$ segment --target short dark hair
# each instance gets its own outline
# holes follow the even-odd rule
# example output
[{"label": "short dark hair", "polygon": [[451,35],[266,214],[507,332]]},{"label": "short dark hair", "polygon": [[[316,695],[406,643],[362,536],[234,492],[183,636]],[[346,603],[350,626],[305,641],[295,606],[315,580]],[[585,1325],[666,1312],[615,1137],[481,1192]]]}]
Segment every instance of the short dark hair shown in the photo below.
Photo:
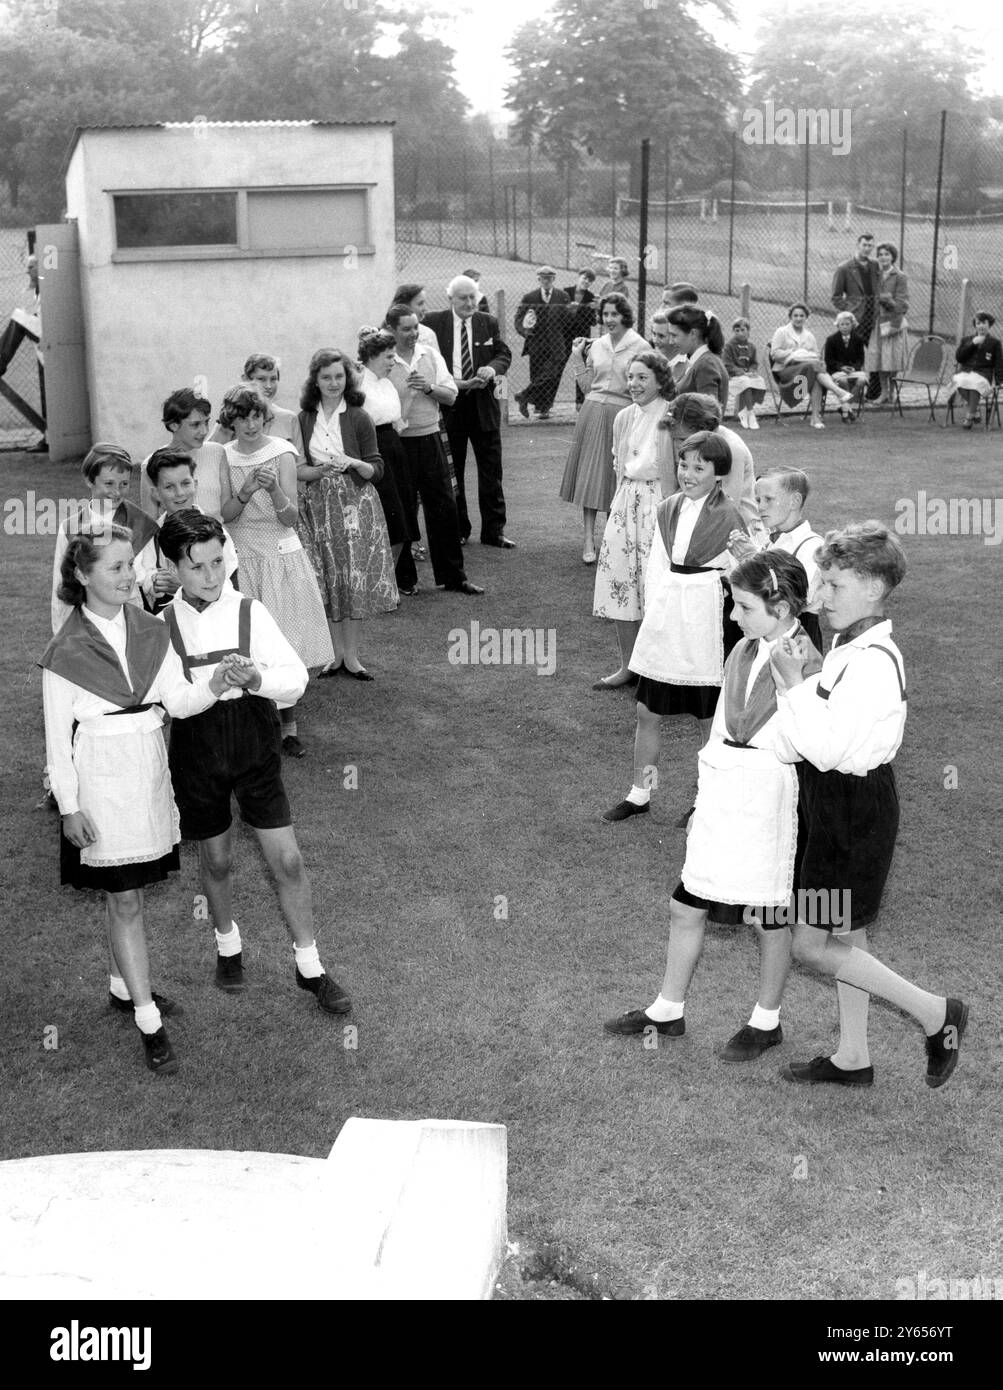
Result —
[{"label": "short dark hair", "polygon": [[874,236],[873,232],[867,231],[858,235],[857,244],[859,247],[860,242],[864,240],[874,240]]},{"label": "short dark hair", "polygon": [[192,546],[218,539],[222,545],[225,541],[225,532],[219,520],[196,509],[185,509],[166,517],[158,533],[158,540],[162,551],[175,565],[183,555],[190,560]]},{"label": "short dark hair", "polygon": [[736,566],[729,576],[730,586],[743,589],[759,597],[773,616],[777,617],[776,606],[782,601],[787,601],[792,617],[799,615],[807,603],[808,589],[807,573],[802,563],[792,554],[776,549],[769,549],[751,556]]},{"label": "short dark hair", "polygon": [[385,323],[389,328],[396,329],[403,317],[412,316],[416,317],[415,312],[409,304],[399,301],[395,301],[388,310],[385,319]]},{"label": "short dark hair", "polygon": [[132,530],[114,523],[104,523],[82,529],[70,538],[60,564],[60,581],[57,591],[57,598],[62,602],[73,607],[80,607],[86,599],[86,588],[76,576],[76,569],[89,574],[98,560],[101,549],[114,541],[134,542]]},{"label": "short dark hair", "polygon": [[991,313],[987,311],[982,311],[974,314],[972,321],[973,328],[978,321],[984,321],[991,327],[995,325],[996,321],[995,316]]},{"label": "short dark hair", "polygon": [[799,301],[791,304],[788,309],[787,314],[788,319],[790,319],[794,311],[800,309],[805,313],[806,317],[810,317],[810,308],[804,303]]},{"label": "short dark hair", "polygon": [[611,303],[627,328],[633,327],[635,321],[633,309],[627,297],[620,292],[609,292],[601,298],[598,308],[600,323],[606,305]]},{"label": "short dark hair", "polygon": [[682,428],[709,432],[718,428],[723,417],[723,411],[719,399],[706,393],[684,392],[677,395],[673,400],[672,423]]},{"label": "short dark hair", "polygon": [[308,369],[308,375],[301,390],[300,402],[301,411],[316,411],[321,399],[321,394],[317,382],[317,377],[322,369],[334,363],[344,363],[346,375],[346,385],[344,393],[344,400],[348,406],[361,406],[366,398],[360,387],[358,371],[354,362],[341,349],[326,348],[315,351],[311,358]]},{"label": "short dark hair", "polygon": [[392,299],[392,304],[409,304],[420,294],[425,290],[425,285],[418,283],[402,283],[395,290]]},{"label": "short dark hair", "polygon": [[255,413],[260,413],[266,421],[274,418],[273,412],[264,397],[253,387],[241,383],[226,392],[218,416],[218,422],[224,429],[232,429],[234,419],[246,418]]},{"label": "short dark hair", "polygon": [[279,372],[278,364],[276,358],[270,354],[259,353],[250,355],[245,362],[242,375],[245,379],[250,380],[255,371]]},{"label": "short dark hair", "polygon": [[882,242],[877,245],[875,249],[876,254],[883,250],[889,253],[893,264],[898,260],[898,250],[892,243]]},{"label": "short dark hair", "polygon": [[804,504],[807,499],[810,491],[809,475],[799,468],[791,466],[778,466],[769,469],[756,479],[776,478],[783,492],[799,496]]},{"label": "short dark hair", "polygon": [[904,578],[906,570],[905,554],[896,536],[882,523],[876,520],[869,520],[861,523],[852,523],[840,529],[827,532],[822,546],[815,557],[820,568],[849,569],[864,577],[882,579],[886,593],[895,588]]},{"label": "short dark hair", "polygon": [[82,475],[88,483],[93,483],[104,466],[131,474],[135,466],[131,457],[125,449],[112,443],[96,443],[88,452],[84,458],[81,467]]},{"label": "short dark hair", "polygon": [[179,425],[194,411],[204,414],[208,420],[212,410],[210,402],[190,387],[185,387],[172,392],[163,403],[162,412],[162,419],[164,426]]},{"label": "short dark hair", "polygon": [[695,286],[687,282],[676,282],[667,288],[668,292],[676,305],[691,304],[697,304],[699,297],[699,293]]},{"label": "short dark hair", "polygon": [[730,472],[732,464],[732,452],[727,442],[719,433],[703,430],[688,436],[679,447],[678,453],[680,460],[684,454],[696,452],[701,459],[712,464],[716,476],[721,477],[725,476]]},{"label": "short dark hair", "polygon": [[683,304],[670,310],[667,316],[669,324],[685,329],[687,332],[696,330],[712,353],[719,356],[724,346],[723,330],[717,318],[692,304]]},{"label": "short dark hair", "polygon": [[590,283],[594,282],[597,278],[595,273],[590,267],[581,267],[576,273],[577,277],[586,277]]},{"label": "short dark hair", "polygon": [[168,468],[187,465],[194,476],[196,466],[191,454],[173,451],[169,448],[160,448],[150,455],[145,468],[147,477],[154,488],[158,487],[160,474]]},{"label": "short dark hair", "polygon": [[367,329],[360,334],[358,349],[360,361],[365,364],[375,357],[396,346],[396,340],[393,334],[386,330],[374,329]]}]

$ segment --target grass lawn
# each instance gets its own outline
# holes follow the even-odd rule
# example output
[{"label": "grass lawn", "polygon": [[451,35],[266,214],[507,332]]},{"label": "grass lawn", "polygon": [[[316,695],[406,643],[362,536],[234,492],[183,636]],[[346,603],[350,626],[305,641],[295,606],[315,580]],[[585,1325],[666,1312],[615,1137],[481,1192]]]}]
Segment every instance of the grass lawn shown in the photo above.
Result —
[{"label": "grass lawn", "polygon": [[[744,1022],[755,997],[756,951],[751,932],[712,928],[690,995],[687,1036],[654,1050],[603,1035],[602,1019],[651,1000],[662,977],[669,897],[683,861],[683,832],[673,827],[695,787],[696,725],[667,723],[661,782],[650,817],[608,827],[598,817],[629,785],[633,705],[628,695],[592,693],[590,683],[615,665],[612,625],[591,617],[593,573],[580,564],[580,516],[556,498],[571,427],[519,425],[506,433],[506,487],[515,552],[469,546],[468,575],[488,588],[482,600],[437,592],[422,565],[423,592],[366,630],[361,650],[377,681],[311,683],[299,725],[310,756],[284,766],[301,844],[312,875],[323,959],[354,994],[357,1047],[294,986],[292,960],[270,885],[250,840],[240,836],[235,912],[244,934],[250,988],[238,998],[214,990],[211,928],[197,917],[198,880],[190,850],[178,878],[147,896],[155,984],[187,1009],[170,1031],[182,1064],[176,1078],[151,1077],[129,1020],[108,1016],[102,900],[58,887],[54,816],[36,809],[44,752],[38,656],[47,638],[52,537],[3,535],[3,845],[2,879],[7,939],[2,1035],[6,1100],[1,1157],[112,1148],[207,1147],[324,1156],[348,1116],[462,1118],[505,1123],[510,1141],[510,1237],[536,1258],[528,1272],[567,1291],[635,1298],[894,1299],[897,1279],[1003,1276],[999,1198],[1000,1066],[997,962],[1000,794],[995,619],[1003,594],[999,548],[970,535],[904,537],[910,570],[892,610],[908,673],[909,721],[896,768],[904,810],[896,859],[875,944],[881,957],[919,983],[969,999],[973,1022],[958,1075],[944,1091],[928,1091],[920,1030],[884,1004],[871,1007],[875,1088],[863,1092],[789,1086],[777,1077],[779,1064],[831,1049],[837,1031],[834,987],[794,968],[784,1005],[785,1044],[751,1066],[722,1067],[712,1050]],[[752,441],[758,467],[789,461],[809,467],[815,489],[809,513],[818,528],[873,515],[891,522],[903,497],[990,497],[997,491],[1001,435],[932,429],[918,412],[900,422],[877,416],[815,436],[801,422],[765,426]],[[474,620],[483,626],[554,630],[557,671],[449,664],[450,631]],[[79,495],[77,472],[21,455],[3,457],[3,497]]]}]

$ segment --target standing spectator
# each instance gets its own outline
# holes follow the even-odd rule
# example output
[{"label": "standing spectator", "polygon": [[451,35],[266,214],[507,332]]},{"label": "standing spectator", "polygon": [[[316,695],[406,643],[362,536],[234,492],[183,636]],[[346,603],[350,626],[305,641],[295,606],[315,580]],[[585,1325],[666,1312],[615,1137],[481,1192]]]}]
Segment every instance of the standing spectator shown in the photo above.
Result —
[{"label": "standing spectator", "polygon": [[693,305],[686,304],[667,312],[669,347],[687,356],[687,367],[678,381],[677,390],[681,393],[693,393],[713,395],[719,400],[723,411],[727,404],[730,385],[727,371],[720,356],[724,343],[721,327],[716,317]]},{"label": "standing spectator", "polygon": [[506,373],[511,363],[511,351],[501,338],[497,318],[476,311],[477,287],[474,281],[462,276],[452,279],[446,290],[452,309],[426,315],[426,325],[435,332],[440,352],[459,392],[454,401],[442,403],[457,487],[456,507],[462,540],[471,536],[471,526],[463,483],[468,442],[472,445],[477,467],[481,544],[508,549],[516,544],[505,536],[506,511],[502,482],[501,414],[493,382]]},{"label": "standing spectator", "polygon": [[[278,359],[269,354],[257,353],[250,356],[243,366],[242,379],[256,387],[270,407],[269,434],[273,437],[286,440],[293,444],[298,458],[303,459],[303,444],[298,417],[296,413],[275,403],[280,377]],[[223,444],[231,442],[232,434],[218,425],[212,436],[212,442]]]},{"label": "standing spectator", "polygon": [[530,379],[528,386],[513,396],[524,419],[529,417],[529,406],[534,405],[539,419],[549,418],[568,353],[566,349],[566,324],[573,316],[565,310],[570,300],[564,291],[555,288],[556,270],[545,264],[536,272],[540,287],[525,294],[516,311],[514,328],[524,339],[523,355],[529,358]]},{"label": "standing spectator", "polygon": [[623,258],[611,256],[608,261],[608,279],[601,287],[598,292],[601,299],[611,294],[619,294],[629,299],[630,292],[627,280],[629,269],[628,262]]},{"label": "standing spectator", "polygon": [[[219,519],[221,507],[222,472],[226,467],[226,455],[222,444],[207,441],[211,403],[189,386],[173,391],[163,403],[162,422],[171,438],[168,446],[172,451],[184,456],[191,456],[195,464],[196,502],[200,511]],[[140,496],[143,509],[153,513],[158,507],[151,495],[151,485],[145,466],[152,454],[143,461]]]},{"label": "standing spectator", "polygon": [[686,353],[676,350],[674,333],[670,328],[668,317],[670,309],[663,305],[652,316],[650,330],[652,346],[667,359],[676,388],[687,370],[688,360]]},{"label": "standing spectator", "polygon": [[845,310],[836,315],[835,331],[826,338],[823,348],[824,363],[828,373],[839,386],[852,392],[853,400],[849,406],[840,406],[841,416],[846,423],[855,419],[863,401],[866,390],[868,375],[864,368],[867,345],[857,330],[856,318],[850,311]]},{"label": "standing spectator", "polygon": [[877,373],[881,384],[881,391],[876,403],[880,404],[893,402],[893,380],[906,366],[908,325],[905,316],[908,309],[908,285],[906,275],[895,267],[898,255],[897,248],[889,243],[880,243],[875,250],[879,270],[878,309],[865,360],[865,367],[868,373]]},{"label": "standing spectator", "polygon": [[662,296],[662,305],[668,309],[676,308],[686,304],[698,305],[699,301],[699,294],[696,287],[687,282],[676,282],[664,288]]},{"label": "standing spectator", "polygon": [[584,533],[583,562],[590,565],[596,562],[595,522],[598,512],[608,513],[615,486],[613,459],[613,421],[620,410],[631,403],[626,386],[627,369],[638,353],[649,350],[650,345],[633,329],[634,313],[628,301],[621,293],[602,297],[599,306],[600,318],[605,331],[599,339],[577,338],[573,342],[572,360],[578,378],[589,382],[586,399],[578,418],[559,493],[561,499],[582,508]]},{"label": "standing spectator", "polygon": [[437,341],[435,333],[424,322],[428,309],[427,295],[425,286],[417,283],[405,282],[395,290],[391,305],[407,305],[417,318],[418,326],[417,343],[437,349]]},{"label": "standing spectator", "polygon": [[405,426],[401,438],[407,460],[404,505],[409,516],[416,516],[418,493],[424,510],[430,558],[436,583],[450,590],[471,595],[483,594],[484,590],[468,580],[464,570],[456,505],[440,437],[439,404],[456,401],[457,386],[437,349],[418,342],[418,318],[407,304],[396,304],[387,312],[386,322],[395,339],[396,348],[391,380],[402,397]]},{"label": "standing spectator", "polygon": [[[417,526],[413,530],[401,497],[406,460],[399,436],[404,428],[401,398],[390,378],[396,352],[395,336],[387,330],[363,329],[359,337],[359,359],[362,366],[361,388],[364,394],[363,407],[376,428],[377,447],[384,464],[382,477],[374,477],[373,482],[382,504],[395,566],[406,544],[417,537]],[[417,575],[407,591],[411,594],[417,591]]]},{"label": "standing spectator", "polygon": [[995,323],[993,314],[983,311],[976,314],[973,319],[974,334],[963,338],[956,351],[956,363],[959,369],[952,378],[952,388],[964,395],[967,405],[967,413],[963,427],[969,430],[979,421],[980,402],[988,395],[993,383],[1003,381],[1003,347],[998,339],[989,332]]},{"label": "standing spectator", "polygon": [[[857,319],[859,331],[866,344],[870,340],[877,316],[878,291],[880,272],[877,263],[871,259],[874,249],[874,236],[870,233],[863,233],[858,238],[855,256],[839,265],[834,273],[831,300],[834,309],[838,312],[849,310]],[[869,385],[868,396],[873,399],[880,393],[880,384],[875,376]]]},{"label": "standing spectator", "polygon": [[462,272],[463,276],[473,280],[477,288],[478,298],[476,307],[478,312],[490,313],[490,306],[487,296],[482,292],[480,283],[481,279],[481,274],[478,270],[469,268]]},{"label": "standing spectator", "polygon": [[764,400],[766,386],[763,379],[758,373],[758,359],[756,347],[749,341],[751,326],[749,320],[740,316],[732,323],[732,336],[724,346],[722,360],[729,377],[730,389],[736,393],[737,414],[740,423],[747,429],[754,430],[759,428],[754,408]]}]

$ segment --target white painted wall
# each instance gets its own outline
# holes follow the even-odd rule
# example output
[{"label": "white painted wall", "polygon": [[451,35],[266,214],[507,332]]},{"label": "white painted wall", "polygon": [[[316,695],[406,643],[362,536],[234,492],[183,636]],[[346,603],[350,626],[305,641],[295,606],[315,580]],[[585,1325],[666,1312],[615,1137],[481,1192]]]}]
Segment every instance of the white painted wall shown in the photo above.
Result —
[{"label": "white painted wall", "polygon": [[[79,133],[66,174],[67,216],[78,221],[92,437],[122,444],[138,459],[166,440],[159,418],[162,401],[172,390],[204,377],[214,411],[251,352],[272,352],[283,360],[278,403],[294,409],[311,352],[324,345],[354,351],[359,326],[380,321],[394,287],[395,262],[392,128],[388,126],[196,125],[178,128],[89,130]],[[371,184],[370,228],[374,253],[360,255],[355,268],[333,227],[330,254],[116,262],[112,191]]]}]

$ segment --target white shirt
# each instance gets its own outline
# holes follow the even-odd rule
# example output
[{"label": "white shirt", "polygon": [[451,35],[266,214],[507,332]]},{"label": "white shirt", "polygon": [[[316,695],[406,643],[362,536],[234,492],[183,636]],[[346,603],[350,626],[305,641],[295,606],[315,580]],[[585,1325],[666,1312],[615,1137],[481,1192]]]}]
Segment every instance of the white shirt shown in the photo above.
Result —
[{"label": "white shirt", "polygon": [[684,497],[678,510],[676,528],[670,559],[676,565],[686,564],[685,558],[696,526],[708,494],[698,498]]},{"label": "white shirt", "polygon": [[319,403],[316,415],[316,420],[310,442],[311,455],[317,463],[327,463],[333,461],[339,461],[345,456],[342,438],[340,417],[348,407],[344,397],[330,416],[325,416],[323,405]]},{"label": "white shirt", "polygon": [[[770,548],[778,549],[795,556],[805,569],[808,581],[808,601],[805,606],[805,611],[818,613],[821,606],[819,572],[815,557],[822,544],[822,538],[813,531],[808,521],[804,521],[790,531],[781,533],[775,541],[769,542]],[[815,541],[814,545],[810,544],[811,539]]]},{"label": "white shirt", "polygon": [[[169,568],[170,562],[162,552],[158,562],[158,544],[156,536],[151,538],[135,558],[134,565],[139,587],[151,602],[154,598],[153,587],[154,574],[160,568]],[[224,541],[223,552],[226,579],[231,581],[238,568],[238,558],[236,548],[225,526],[223,526]],[[161,512],[157,519],[157,527],[162,528],[167,512]],[[202,507],[196,506],[192,510],[203,511]]]},{"label": "white shirt", "polygon": [[473,346],[472,323],[471,319],[461,319],[454,311],[453,316],[453,351],[452,374],[455,381],[463,380],[462,359],[462,346],[463,334],[467,335],[467,343],[470,353],[471,367],[473,371]]},{"label": "white shirt", "polygon": [[[279,708],[291,707],[302,697],[308,682],[308,670],[262,603],[252,599],[251,613],[250,656],[261,675],[261,687],[251,693],[274,701]],[[181,589],[175,594],[170,607],[175,614],[186,651],[189,656],[234,648],[237,644],[241,595],[231,587],[224,586],[219,599],[200,612],[185,599]],[[192,677],[196,688],[206,687],[216,669],[216,665],[193,668]],[[241,692],[234,687],[224,692],[220,700],[241,699]]]},{"label": "white shirt", "polygon": [[[887,618],[848,643],[833,647],[824,659],[821,672],[778,697],[778,715],[791,762],[799,755],[823,772],[833,770],[862,777],[880,765],[892,761],[901,744],[907,712],[898,680],[903,661],[891,638],[892,624]],[[886,652],[866,650],[880,643],[895,655],[898,669]],[[831,692],[827,701],[818,696],[819,686]]]},{"label": "white shirt", "polygon": [[402,419],[402,405],[400,396],[396,387],[389,377],[378,378],[368,367],[364,367],[362,386],[365,395],[364,408],[375,426],[393,424]]},{"label": "white shirt", "polygon": [[422,392],[416,392],[405,384],[408,376],[416,371],[432,386],[443,388],[448,394],[447,404],[452,404],[457,394],[457,387],[438,349],[418,342],[415,347],[409,363],[396,352],[390,378],[403,399],[402,411],[407,424],[404,434],[405,438],[411,435],[418,436],[438,431],[439,425],[439,404],[437,399]]},{"label": "white shirt", "polygon": [[[103,716],[121,708],[49,670],[43,670],[43,700],[46,740],[46,760],[51,789],[63,816],[79,811],[79,783],[73,757],[73,723],[85,724],[95,720],[110,737],[119,726],[115,720],[126,719],[132,733],[155,730],[163,726],[163,713],[158,707],[133,715],[117,715],[116,719],[102,720]],[[185,718],[200,713],[214,703],[215,697],[206,685],[195,686],[186,681],[180,660],[170,647],[144,701],[161,703],[174,718]],[[121,611],[112,619],[103,619],[84,606],[83,613],[112,647],[131,687],[132,681],[127,665],[125,617]]]}]

